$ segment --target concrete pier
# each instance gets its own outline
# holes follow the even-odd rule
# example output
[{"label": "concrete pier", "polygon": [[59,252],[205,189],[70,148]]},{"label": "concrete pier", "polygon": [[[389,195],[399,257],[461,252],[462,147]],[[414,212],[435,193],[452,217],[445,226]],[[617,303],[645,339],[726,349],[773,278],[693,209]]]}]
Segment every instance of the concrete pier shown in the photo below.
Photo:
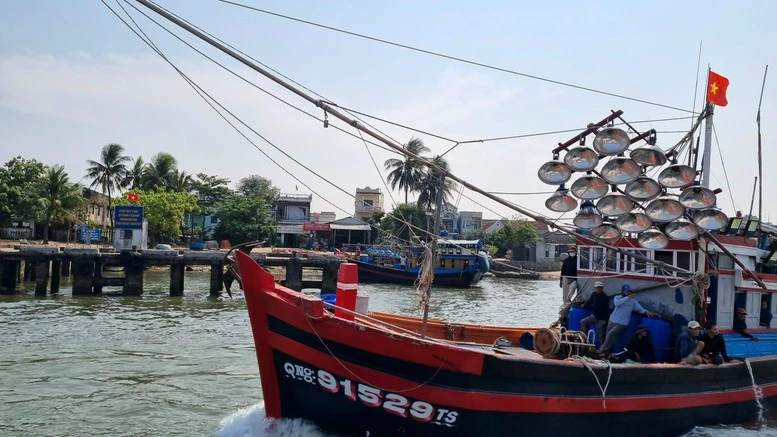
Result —
[{"label": "concrete pier", "polygon": [[[224,288],[224,262],[225,250],[191,251],[161,250],[150,249],[134,251],[112,252],[107,249],[59,247],[40,245],[21,245],[18,251],[0,251],[0,293],[15,293],[19,288],[16,283],[34,281],[36,294],[56,293],[60,291],[62,278],[70,276],[73,295],[89,295],[102,292],[104,287],[120,287],[123,293],[129,295],[142,294],[144,289],[144,270],[150,266],[170,266],[170,296],[181,296],[184,292],[187,266],[195,265],[208,266],[210,271],[209,293],[217,296]],[[335,292],[338,267],[342,260],[332,255],[314,254],[308,257],[295,254],[283,253],[256,253],[251,256],[262,266],[285,267],[285,281],[280,281],[292,289],[321,288],[326,292]],[[303,268],[322,269],[321,281],[302,279]],[[122,267],[119,269],[106,269],[106,267]],[[105,276],[109,271],[118,273]]]}]

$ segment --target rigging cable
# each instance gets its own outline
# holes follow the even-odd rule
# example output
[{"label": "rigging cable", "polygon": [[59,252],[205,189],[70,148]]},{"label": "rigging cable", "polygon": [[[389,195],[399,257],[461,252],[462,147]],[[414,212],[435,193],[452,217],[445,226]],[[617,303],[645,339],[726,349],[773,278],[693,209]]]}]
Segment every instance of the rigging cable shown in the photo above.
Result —
[{"label": "rigging cable", "polygon": [[490,65],[483,63],[461,58],[386,40],[313,22],[277,13],[251,6],[228,0],[218,0],[220,2],[289,20],[365,39],[434,56],[505,73],[511,74],[536,80],[585,91],[622,99],[678,111],[689,113],[694,111],[637,98],[636,98],[583,86],[524,73],[509,69]]}]

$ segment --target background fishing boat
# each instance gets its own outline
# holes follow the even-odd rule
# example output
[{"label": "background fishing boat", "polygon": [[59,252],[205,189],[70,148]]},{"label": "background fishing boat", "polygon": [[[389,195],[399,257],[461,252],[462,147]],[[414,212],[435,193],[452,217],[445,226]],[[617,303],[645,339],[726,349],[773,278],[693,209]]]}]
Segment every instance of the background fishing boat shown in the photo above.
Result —
[{"label": "background fishing boat", "polygon": [[[379,247],[368,247],[358,255],[354,255],[347,258],[348,262],[356,264],[359,269],[359,282],[390,283],[412,285],[416,283],[422,268],[424,247],[415,245],[395,249]],[[482,251],[482,243],[478,240],[439,240],[438,245],[439,251],[434,262],[434,285],[441,286],[466,287],[477,285],[483,274],[489,270],[489,261],[486,253]]]}]

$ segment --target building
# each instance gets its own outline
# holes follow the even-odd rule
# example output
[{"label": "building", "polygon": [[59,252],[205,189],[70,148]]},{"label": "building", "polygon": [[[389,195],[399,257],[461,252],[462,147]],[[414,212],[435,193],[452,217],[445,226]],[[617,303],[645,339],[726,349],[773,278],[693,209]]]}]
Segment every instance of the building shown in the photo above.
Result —
[{"label": "building", "polygon": [[363,221],[353,217],[346,217],[327,224],[331,231],[331,247],[336,248],[344,247],[349,248],[357,243],[364,244],[371,244],[371,228],[369,224]]},{"label": "building", "polygon": [[[276,231],[280,244],[285,247],[299,247],[300,244],[304,244],[308,237],[303,228],[304,224],[311,221],[310,207],[312,200],[312,194],[280,194],[276,202],[275,210],[276,220]],[[299,241],[304,237],[304,241]]]},{"label": "building", "polygon": [[457,233],[463,237],[473,233],[481,231],[483,220],[483,213],[480,211],[461,211],[459,214],[458,221],[459,227]]},{"label": "building", "polygon": [[365,221],[369,220],[376,212],[384,212],[383,206],[384,200],[382,192],[379,188],[372,189],[368,186],[364,188],[357,188],[355,194],[355,213],[354,217],[360,220]]}]

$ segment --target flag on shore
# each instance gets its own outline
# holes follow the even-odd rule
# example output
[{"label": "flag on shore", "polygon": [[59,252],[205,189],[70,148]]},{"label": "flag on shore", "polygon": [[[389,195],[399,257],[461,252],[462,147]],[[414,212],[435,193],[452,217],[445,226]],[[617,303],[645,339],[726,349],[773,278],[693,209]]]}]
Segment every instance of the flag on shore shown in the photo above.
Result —
[{"label": "flag on shore", "polygon": [[718,74],[710,70],[708,78],[708,86],[706,96],[706,101],[714,104],[718,106],[726,106],[727,104],[726,91],[730,81],[725,77]]}]

